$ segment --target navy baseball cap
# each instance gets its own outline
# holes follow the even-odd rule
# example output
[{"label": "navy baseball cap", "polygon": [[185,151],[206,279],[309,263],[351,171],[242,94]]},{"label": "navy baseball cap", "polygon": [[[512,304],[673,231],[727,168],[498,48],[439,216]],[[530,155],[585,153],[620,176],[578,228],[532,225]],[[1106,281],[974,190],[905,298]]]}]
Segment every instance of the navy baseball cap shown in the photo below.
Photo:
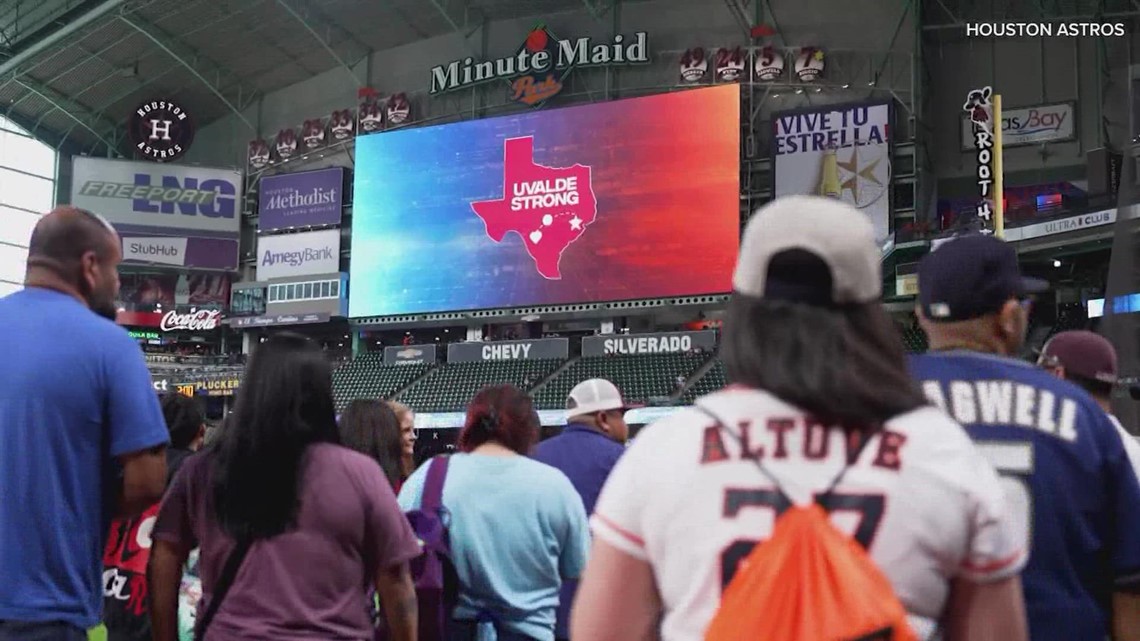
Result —
[{"label": "navy baseball cap", "polygon": [[920,261],[918,269],[919,300],[923,313],[930,321],[949,322],[968,320],[997,312],[1012,298],[1022,298],[1048,289],[1047,281],[1022,276],[1014,248],[996,237],[982,234],[967,234],[942,242]]}]

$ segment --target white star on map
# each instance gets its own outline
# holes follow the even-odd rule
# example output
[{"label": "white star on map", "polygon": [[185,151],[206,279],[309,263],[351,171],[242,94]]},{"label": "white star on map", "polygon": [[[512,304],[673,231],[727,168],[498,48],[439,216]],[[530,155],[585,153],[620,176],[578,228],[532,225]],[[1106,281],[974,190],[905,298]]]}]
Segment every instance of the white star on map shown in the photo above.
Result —
[{"label": "white star on map", "polygon": [[576,231],[580,230],[583,221],[576,215],[569,221],[570,226],[572,230]]}]

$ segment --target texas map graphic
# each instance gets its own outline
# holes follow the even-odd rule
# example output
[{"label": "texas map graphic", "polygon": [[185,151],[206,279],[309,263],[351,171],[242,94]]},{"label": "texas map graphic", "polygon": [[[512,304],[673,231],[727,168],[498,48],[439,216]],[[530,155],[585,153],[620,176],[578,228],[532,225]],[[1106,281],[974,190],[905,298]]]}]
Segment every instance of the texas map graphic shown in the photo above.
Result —
[{"label": "texas map graphic", "polygon": [[471,202],[471,208],[484,222],[489,237],[496,243],[501,242],[507,233],[513,230],[520,236],[540,275],[549,280],[561,280],[559,265],[561,257],[567,247],[579,238],[596,218],[597,205],[591,182],[591,167],[578,164],[568,167],[548,167],[535,164],[533,157],[534,137],[507,138],[504,143],[504,193],[501,199]]}]

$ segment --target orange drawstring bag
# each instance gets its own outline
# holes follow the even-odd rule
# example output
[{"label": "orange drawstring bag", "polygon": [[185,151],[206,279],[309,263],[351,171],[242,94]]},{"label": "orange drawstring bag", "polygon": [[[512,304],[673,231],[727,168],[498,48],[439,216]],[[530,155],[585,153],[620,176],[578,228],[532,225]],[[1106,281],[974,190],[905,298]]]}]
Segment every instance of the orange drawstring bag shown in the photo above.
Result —
[{"label": "orange drawstring bag", "polygon": [[917,641],[906,619],[906,612],[885,576],[855,540],[836,529],[821,506],[813,503],[807,506],[793,506],[777,519],[771,538],[757,545],[741,563],[723,595],[718,609],[705,635],[705,641]]},{"label": "orange drawstring bag", "polygon": [[[860,544],[833,526],[824,507],[829,504],[850,463],[835,477],[826,491],[816,495],[814,503],[796,506],[773,476],[757,458],[753,461],[772,483],[786,509],[778,515],[770,538],[756,545],[738,565],[705,635],[705,641],[919,641],[907,621],[907,614],[889,581]],[[716,415],[697,404],[696,408],[715,419],[722,430],[739,440]],[[865,436],[851,461],[855,461],[871,438]]]}]

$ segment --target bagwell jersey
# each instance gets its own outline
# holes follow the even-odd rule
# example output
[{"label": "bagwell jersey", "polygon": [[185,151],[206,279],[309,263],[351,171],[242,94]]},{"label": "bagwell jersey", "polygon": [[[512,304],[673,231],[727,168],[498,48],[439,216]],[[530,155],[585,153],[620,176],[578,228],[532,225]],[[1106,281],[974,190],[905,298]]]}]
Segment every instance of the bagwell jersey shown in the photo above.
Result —
[{"label": "bagwell jersey", "polygon": [[[702,398],[697,403],[721,419],[739,441],[715,425],[711,417],[695,409],[685,409],[644,429],[617,464],[601,494],[592,521],[596,537],[652,565],[665,610],[661,631],[663,641],[700,641],[739,562],[772,531],[778,505],[776,492],[751,457],[759,457],[794,502],[807,503],[835,478],[857,447],[841,429],[829,428],[809,419],[803,412],[762,391],[732,388]],[[952,578],[959,576],[985,581],[1016,575],[1026,557],[1007,515],[999,480],[962,429],[935,408],[926,407],[893,419],[867,443],[835,492],[840,508],[832,511],[833,523],[865,545],[910,614],[937,620],[943,612]]]},{"label": "bagwell jersey", "polygon": [[1110,628],[1109,609],[1113,589],[1140,582],[1140,489],[1116,427],[1082,389],[1019,360],[964,351],[936,353],[913,357],[912,370],[929,398],[962,424],[1000,474],[1009,505],[1018,522],[1019,536],[1031,553],[1022,577],[1032,640],[1036,641],[1065,641],[1106,639]]}]

